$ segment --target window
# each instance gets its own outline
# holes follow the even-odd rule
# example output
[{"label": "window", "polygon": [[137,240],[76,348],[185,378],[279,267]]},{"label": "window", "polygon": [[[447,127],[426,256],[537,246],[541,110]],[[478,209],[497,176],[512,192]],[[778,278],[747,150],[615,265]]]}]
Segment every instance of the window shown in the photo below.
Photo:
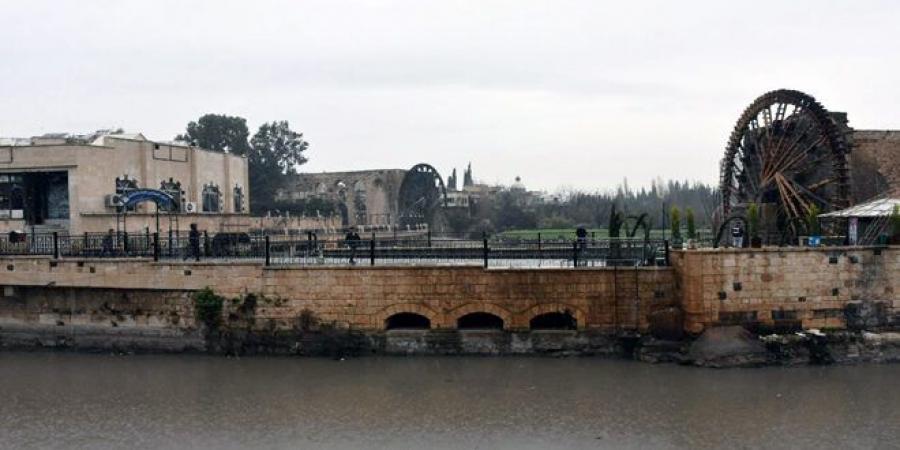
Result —
[{"label": "window", "polygon": [[0,175],[0,217],[13,218],[21,218],[22,211],[24,210],[25,199],[24,190],[24,181],[22,175]]},{"label": "window", "polygon": [[[136,179],[130,178],[127,174],[120,177],[115,178],[115,193],[119,195],[123,195],[133,190],[138,189],[138,184]],[[131,206],[126,209],[127,212],[132,212],[136,210],[136,206]],[[123,207],[117,207],[117,211],[121,212]]]},{"label": "window", "polygon": [[798,320],[798,314],[796,310],[771,310],[772,319],[776,321],[787,320]]},{"label": "window", "polygon": [[172,196],[174,200],[173,211],[181,211],[183,200],[183,192],[181,188],[181,183],[171,178],[167,180],[163,180],[160,185],[160,191],[161,191]]},{"label": "window", "polygon": [[758,315],[757,311],[735,311],[730,312],[719,312],[718,317],[720,325],[736,325],[751,324],[758,321]]},{"label": "window", "polygon": [[233,190],[233,204],[235,213],[242,213],[244,206],[244,196],[243,191],[241,186],[236,185]]},{"label": "window", "polygon": [[202,193],[202,212],[213,212],[217,213],[221,211],[221,194],[218,186],[211,183],[204,186]]}]

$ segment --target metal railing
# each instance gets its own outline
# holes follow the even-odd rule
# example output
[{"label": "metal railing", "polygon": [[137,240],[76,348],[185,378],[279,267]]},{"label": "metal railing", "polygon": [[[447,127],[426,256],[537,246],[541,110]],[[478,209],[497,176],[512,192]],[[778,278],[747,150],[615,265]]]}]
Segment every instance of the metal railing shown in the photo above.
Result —
[{"label": "metal railing", "polygon": [[311,235],[253,235],[238,233],[161,235],[154,233],[87,233],[80,235],[52,234],[0,235],[0,256],[21,255],[50,256],[55,258],[150,258],[157,260],[257,261],[269,265],[365,265],[404,266],[427,265],[467,265],[489,267],[588,267],[668,265],[669,243],[665,240],[621,239],[529,240],[496,239],[485,235],[479,239],[427,235],[401,238],[370,236],[366,239],[350,240],[343,239],[320,240]]}]

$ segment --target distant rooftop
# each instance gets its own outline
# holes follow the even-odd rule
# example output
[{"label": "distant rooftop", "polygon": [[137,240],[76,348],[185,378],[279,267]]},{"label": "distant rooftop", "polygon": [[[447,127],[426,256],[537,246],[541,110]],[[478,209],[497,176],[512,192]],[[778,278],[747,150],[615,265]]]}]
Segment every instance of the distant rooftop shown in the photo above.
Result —
[{"label": "distant rooftop", "polygon": [[177,146],[190,147],[190,143],[176,140],[154,141],[149,139],[141,133],[125,133],[120,129],[116,130],[110,129],[103,129],[87,134],[79,134],[59,132],[45,134],[28,138],[6,137],[0,137],[0,146],[22,146],[45,145],[82,145],[105,146],[108,138],[124,140],[154,142],[161,144]]}]

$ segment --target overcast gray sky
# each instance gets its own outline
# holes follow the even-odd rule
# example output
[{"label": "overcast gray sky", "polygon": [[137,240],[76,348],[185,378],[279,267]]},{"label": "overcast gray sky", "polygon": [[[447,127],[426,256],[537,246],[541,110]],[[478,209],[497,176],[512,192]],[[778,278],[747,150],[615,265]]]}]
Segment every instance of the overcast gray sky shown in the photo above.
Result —
[{"label": "overcast gray sky", "polygon": [[894,1],[522,1],[130,1],[44,1],[0,0],[0,136],[23,137],[55,131],[86,132],[115,125],[164,141],[183,131],[187,122],[209,112],[244,116],[253,131],[262,121],[287,120],[311,142],[305,171],[409,167],[419,162],[432,162],[444,176],[472,161],[477,180],[509,184],[519,174],[529,188],[553,190],[566,187],[593,190],[611,187],[627,176],[632,185],[648,184],[654,176],[715,182],[725,140],[742,109],[764,91],[784,87],[807,91],[830,109],[847,111],[855,128],[900,128],[900,2]]}]

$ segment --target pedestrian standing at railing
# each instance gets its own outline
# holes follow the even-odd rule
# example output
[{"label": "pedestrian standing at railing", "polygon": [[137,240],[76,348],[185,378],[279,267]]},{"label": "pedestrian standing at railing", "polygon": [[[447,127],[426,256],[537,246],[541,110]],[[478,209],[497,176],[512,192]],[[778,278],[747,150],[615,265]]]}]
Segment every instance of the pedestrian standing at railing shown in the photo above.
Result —
[{"label": "pedestrian standing at railing", "polygon": [[113,253],[114,243],[114,231],[111,227],[103,238],[101,248],[101,256],[112,256],[114,252]]},{"label": "pedestrian standing at railing", "polygon": [[[578,248],[577,249],[579,255],[583,255],[587,247],[587,231],[584,226],[579,226],[576,230],[576,239]],[[586,265],[586,262],[582,262],[583,265]]]},{"label": "pedestrian standing at railing", "polygon": [[188,238],[189,244],[189,253],[184,257],[185,261],[189,256],[193,258],[197,261],[201,260],[200,259],[200,233],[198,230],[196,223],[190,223],[190,229]]},{"label": "pedestrian standing at railing", "polygon": [[351,228],[348,232],[345,237],[346,242],[350,250],[350,255],[349,262],[351,265],[355,265],[355,260],[356,250],[361,239],[360,235],[355,231],[355,228]]}]

